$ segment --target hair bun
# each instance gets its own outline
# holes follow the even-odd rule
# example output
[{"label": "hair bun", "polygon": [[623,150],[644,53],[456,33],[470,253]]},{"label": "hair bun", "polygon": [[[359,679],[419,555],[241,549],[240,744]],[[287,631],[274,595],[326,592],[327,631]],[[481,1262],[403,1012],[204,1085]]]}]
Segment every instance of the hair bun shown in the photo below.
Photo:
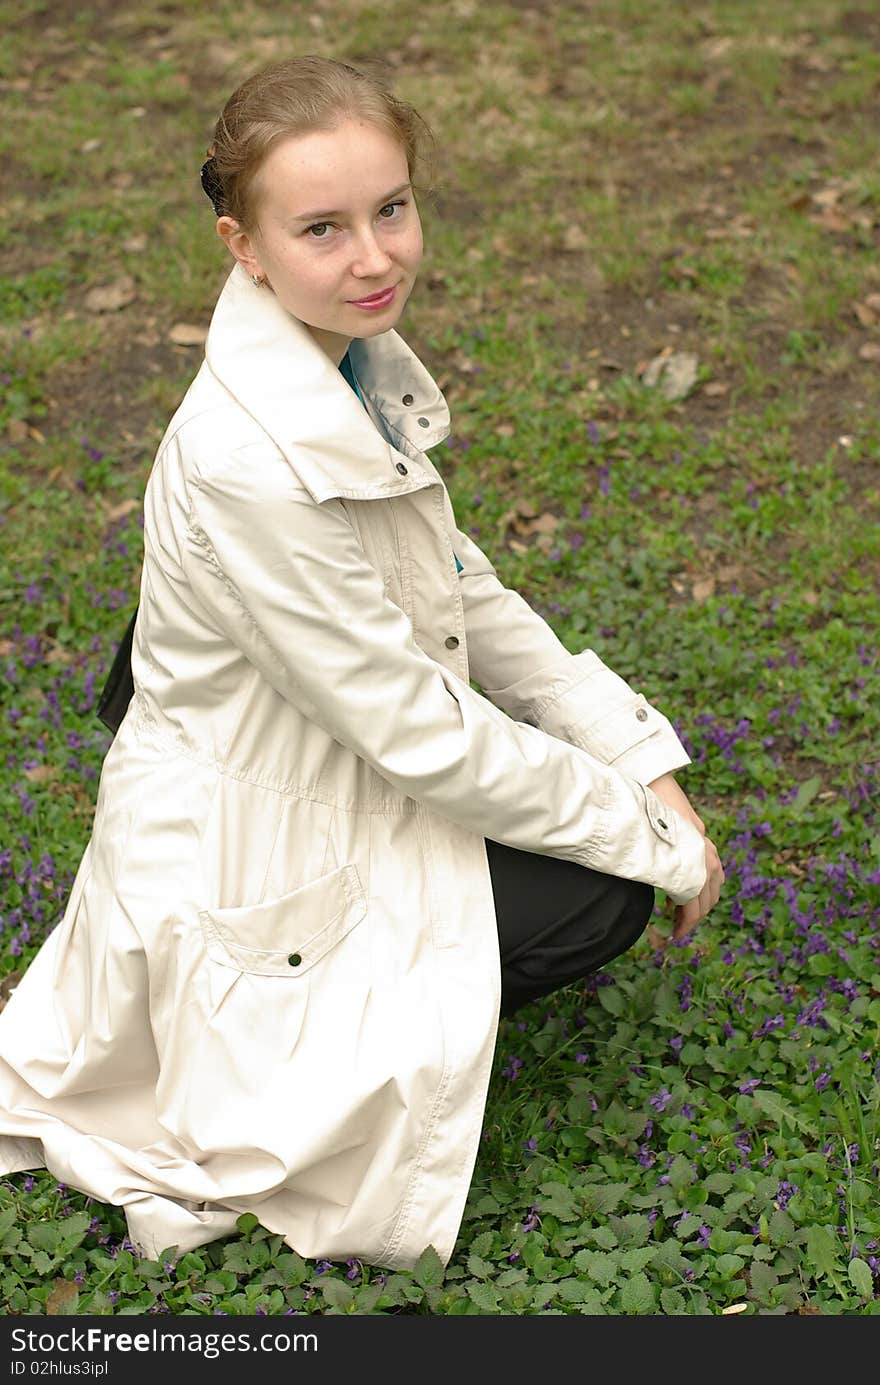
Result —
[{"label": "hair bun", "polygon": [[200,171],[201,186],[211,202],[217,217],[224,215],[223,198],[223,191],[214,156],[212,154],[203,164]]}]

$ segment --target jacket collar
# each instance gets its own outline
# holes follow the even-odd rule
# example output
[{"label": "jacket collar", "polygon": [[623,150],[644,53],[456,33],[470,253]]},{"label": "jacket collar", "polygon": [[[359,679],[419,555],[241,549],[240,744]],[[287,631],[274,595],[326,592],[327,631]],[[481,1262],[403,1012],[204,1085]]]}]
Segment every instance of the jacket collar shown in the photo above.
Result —
[{"label": "jacket collar", "polygon": [[[352,339],[349,356],[368,407],[378,415],[391,441],[384,439],[343,376],[304,326],[282,307],[270,289],[254,286],[244,269],[236,263],[218,299],[207,336],[205,354],[208,368],[274,441],[317,503],[335,496],[364,499],[404,494],[438,482],[419,462],[421,452],[443,440],[451,430],[447,402],[428,371],[394,329],[375,337]],[[396,470],[401,460],[409,464],[406,476]],[[412,404],[403,404],[404,395],[412,395]]]}]

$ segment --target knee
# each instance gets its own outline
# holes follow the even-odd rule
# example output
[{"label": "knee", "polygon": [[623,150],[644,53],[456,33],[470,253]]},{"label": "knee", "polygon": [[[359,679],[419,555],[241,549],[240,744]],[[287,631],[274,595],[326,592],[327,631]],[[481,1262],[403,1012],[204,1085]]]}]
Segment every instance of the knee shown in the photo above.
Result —
[{"label": "knee", "polygon": [[632,947],[643,934],[650,920],[654,908],[655,896],[654,888],[642,882],[625,880],[620,880],[621,894],[621,903],[617,926],[618,934],[624,950]]}]

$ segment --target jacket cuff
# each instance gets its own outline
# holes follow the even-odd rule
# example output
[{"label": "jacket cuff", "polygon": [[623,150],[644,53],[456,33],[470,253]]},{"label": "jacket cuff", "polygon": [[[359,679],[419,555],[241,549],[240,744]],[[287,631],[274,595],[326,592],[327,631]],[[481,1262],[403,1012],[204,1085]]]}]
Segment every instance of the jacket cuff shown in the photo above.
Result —
[{"label": "jacket cuff", "polygon": [[692,761],[668,719],[601,660],[591,649],[569,657],[561,671],[549,677],[546,669],[531,675],[500,695],[494,692],[491,697],[518,719],[530,721],[546,733],[575,745],[643,785],[662,775],[684,767]]}]

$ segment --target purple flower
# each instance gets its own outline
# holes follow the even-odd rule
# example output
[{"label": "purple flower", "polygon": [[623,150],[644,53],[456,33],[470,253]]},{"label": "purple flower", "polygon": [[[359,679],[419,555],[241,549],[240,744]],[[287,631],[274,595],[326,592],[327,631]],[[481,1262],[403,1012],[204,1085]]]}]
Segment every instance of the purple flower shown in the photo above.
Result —
[{"label": "purple flower", "polygon": [[538,1214],[540,1209],[538,1204],[533,1204],[530,1208],[529,1212],[522,1222],[522,1229],[528,1233],[536,1229],[540,1222]]},{"label": "purple flower", "polygon": [[760,1085],[761,1079],[749,1079],[738,1085],[738,1091],[743,1094],[750,1094]]},{"label": "purple flower", "polygon": [[658,1113],[664,1111],[671,1101],[673,1096],[664,1085],[660,1091],[649,1098],[649,1103]]}]

